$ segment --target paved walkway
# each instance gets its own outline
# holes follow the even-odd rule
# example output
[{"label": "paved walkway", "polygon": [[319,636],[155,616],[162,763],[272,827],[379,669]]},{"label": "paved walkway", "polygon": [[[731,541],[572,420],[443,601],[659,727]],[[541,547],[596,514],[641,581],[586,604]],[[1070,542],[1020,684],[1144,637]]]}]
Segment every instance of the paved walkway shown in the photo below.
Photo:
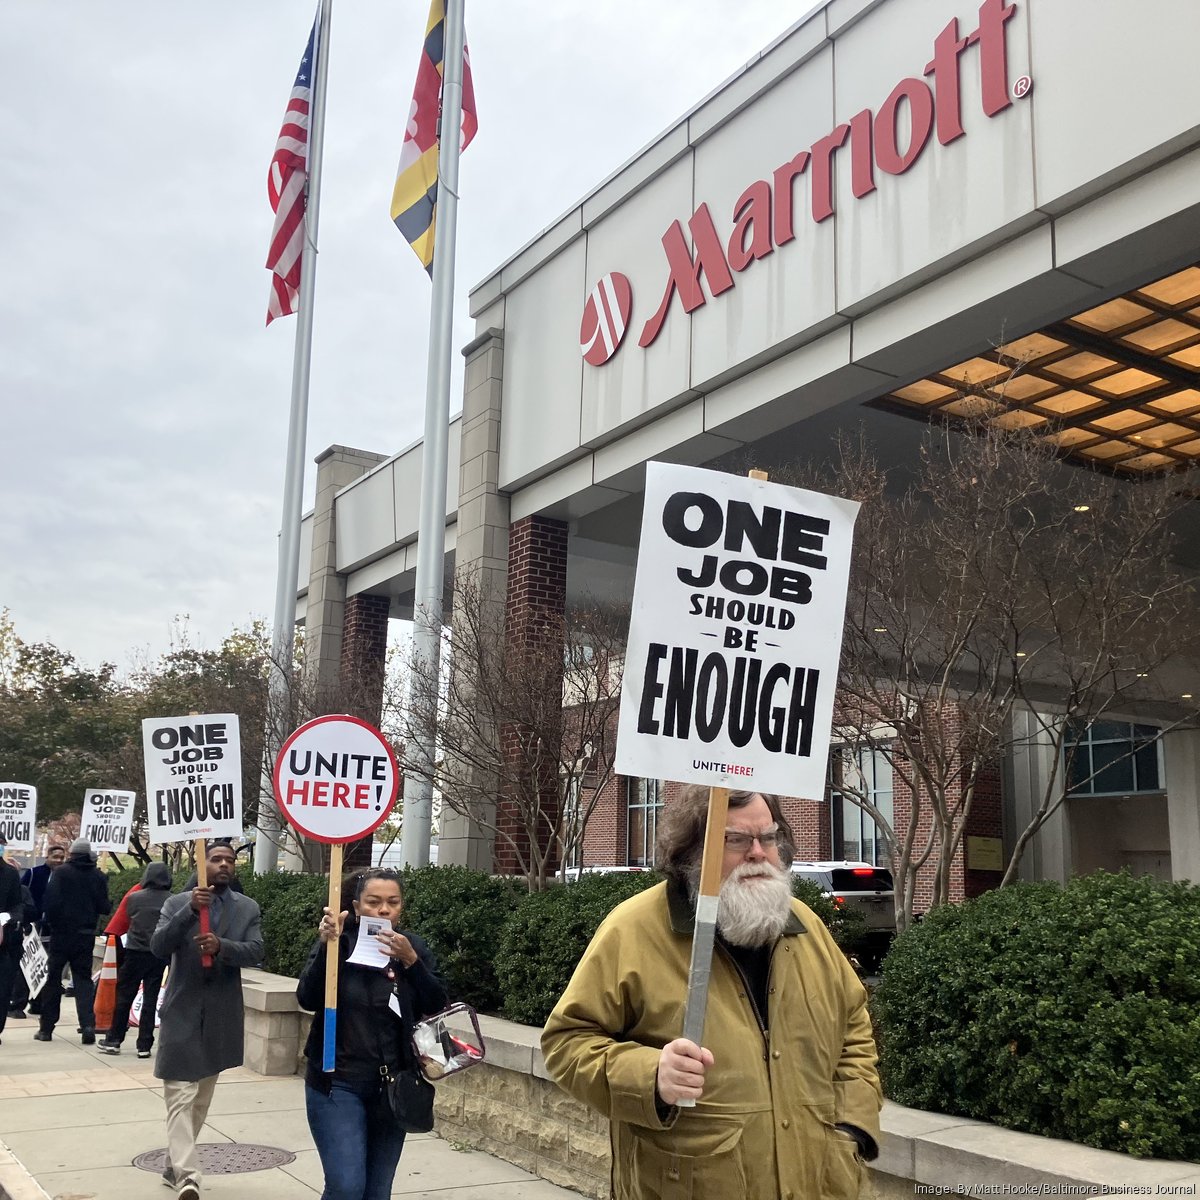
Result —
[{"label": "paved walkway", "polygon": [[[131,1166],[136,1155],[165,1146],[164,1108],[159,1083],[152,1077],[152,1060],[137,1060],[131,1036],[121,1056],[107,1056],[81,1044],[72,1024],[63,1024],[49,1045],[32,1041],[37,1019],[9,1021],[0,1044],[0,1196],[15,1200],[42,1200],[45,1194],[60,1200],[170,1200],[157,1175]],[[241,1068],[222,1074],[200,1142],[237,1142],[272,1146],[295,1153],[295,1161],[270,1170],[205,1178],[203,1194],[213,1200],[280,1200],[289,1196],[305,1200],[321,1195],[322,1175],[305,1116],[301,1077],[265,1077]],[[460,1150],[432,1134],[409,1136],[391,1194],[410,1200],[579,1200],[578,1193],[549,1184],[508,1163],[478,1151]],[[64,1002],[64,1016],[74,1019],[70,1001]]]}]

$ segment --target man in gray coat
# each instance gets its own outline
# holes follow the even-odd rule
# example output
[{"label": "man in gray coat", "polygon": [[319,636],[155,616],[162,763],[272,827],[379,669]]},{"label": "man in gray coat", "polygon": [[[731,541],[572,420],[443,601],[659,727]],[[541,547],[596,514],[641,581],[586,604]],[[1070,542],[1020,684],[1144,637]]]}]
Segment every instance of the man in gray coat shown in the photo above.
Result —
[{"label": "man in gray coat", "polygon": [[[208,887],[192,889],[166,900],[150,944],[153,955],[171,961],[162,1008],[155,1076],[163,1081],[167,1112],[168,1166],[163,1178],[178,1189],[179,1200],[198,1200],[201,1179],[196,1142],[207,1115],[219,1072],[243,1062],[243,1010],[240,968],[261,963],[264,950],[259,906],[254,900],[229,888],[235,872],[235,854],[227,844],[214,843],[207,850]],[[199,913],[208,908],[212,932],[200,934]],[[204,953],[212,956],[212,967],[201,964]]]}]

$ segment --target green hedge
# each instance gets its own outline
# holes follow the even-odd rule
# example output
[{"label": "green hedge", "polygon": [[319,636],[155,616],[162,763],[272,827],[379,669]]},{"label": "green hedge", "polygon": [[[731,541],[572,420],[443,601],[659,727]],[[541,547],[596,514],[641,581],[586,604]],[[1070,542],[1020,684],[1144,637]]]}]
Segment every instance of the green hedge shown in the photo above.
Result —
[{"label": "green hedge", "polygon": [[[327,897],[326,877],[278,871],[256,876],[249,864],[239,862],[238,877],[246,893],[258,902],[262,911],[265,949],[264,968],[274,973],[297,976],[305,961],[316,935],[316,926]],[[115,910],[126,893],[141,880],[145,868],[135,867],[112,873],[108,876],[109,894]],[[185,864],[172,874],[172,892],[178,893],[193,873],[194,867]]]},{"label": "green hedge", "polygon": [[884,1033],[881,1062],[887,1095],[900,1104],[986,1120],[1011,1128],[1142,1156],[1200,1161],[1200,888],[1100,872],[1067,884],[1022,884],[994,891],[968,903],[938,907],[896,941],[873,1003]]},{"label": "green hedge", "polygon": [[619,903],[662,880],[655,872],[585,874],[576,882],[525,895],[507,923],[494,963],[503,999],[502,1015],[511,1020],[538,1026],[543,1024],[566,986],[580,957],[602,920]]},{"label": "green hedge", "polygon": [[526,893],[525,881],[493,877],[484,872],[457,866],[428,866],[404,871],[405,912],[402,923],[424,937],[434,952],[451,997],[471,1004],[477,1008],[494,1011],[500,1007],[502,998],[495,967],[495,957],[504,926]]},{"label": "green hedge", "polygon": [[[451,996],[485,1011],[500,1011],[510,1019],[536,1025],[543,1023],[569,980],[575,966],[600,922],[618,903],[661,880],[654,872],[595,873],[566,886],[553,885],[543,893],[527,894],[523,880],[492,877],[485,872],[454,866],[409,869],[404,872],[405,908],[403,923],[422,935],[434,951]],[[297,977],[307,958],[327,895],[326,877],[278,871],[257,875],[244,863],[237,872],[246,892],[262,908],[266,970]],[[856,928],[813,883],[797,878],[793,890],[828,924],[845,949]],[[143,875],[140,867],[110,874],[109,887],[114,906]],[[173,875],[173,891],[179,891],[192,872],[185,866]]]}]

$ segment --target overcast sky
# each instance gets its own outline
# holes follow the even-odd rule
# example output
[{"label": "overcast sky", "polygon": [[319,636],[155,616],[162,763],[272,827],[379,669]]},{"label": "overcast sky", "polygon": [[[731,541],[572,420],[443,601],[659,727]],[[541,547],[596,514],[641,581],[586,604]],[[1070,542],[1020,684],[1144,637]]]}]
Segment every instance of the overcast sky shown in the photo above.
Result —
[{"label": "overcast sky", "polygon": [[[316,4],[308,0],[211,0],[203,5],[164,4],[161,0],[5,0],[0,25],[0,405],[5,433],[0,505],[0,598],[25,640],[50,640],[92,665],[167,649],[173,617],[188,613],[195,641],[212,646],[231,628],[272,612],[295,318],[264,325],[269,277],[263,266],[271,224],[264,177]],[[813,6],[767,0],[562,0],[508,0],[472,5],[466,15],[481,129],[462,162],[452,411],[461,407],[460,347],[472,337],[466,292]],[[427,14],[427,0],[334,0],[305,497],[311,506],[315,454],[333,442],[392,454],[422,435],[430,284],[387,210]]]}]

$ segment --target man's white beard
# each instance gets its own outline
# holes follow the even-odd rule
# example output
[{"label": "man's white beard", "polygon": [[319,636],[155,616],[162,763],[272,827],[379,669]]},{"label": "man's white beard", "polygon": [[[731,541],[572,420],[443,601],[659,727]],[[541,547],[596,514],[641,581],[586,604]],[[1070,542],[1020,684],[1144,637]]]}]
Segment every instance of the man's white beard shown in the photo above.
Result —
[{"label": "man's white beard", "polygon": [[[782,933],[791,912],[791,874],[767,862],[743,864],[734,869],[722,884],[719,897],[717,925],[724,938],[733,945],[752,947],[770,944]],[[753,882],[740,882],[754,876],[761,876]]]}]

